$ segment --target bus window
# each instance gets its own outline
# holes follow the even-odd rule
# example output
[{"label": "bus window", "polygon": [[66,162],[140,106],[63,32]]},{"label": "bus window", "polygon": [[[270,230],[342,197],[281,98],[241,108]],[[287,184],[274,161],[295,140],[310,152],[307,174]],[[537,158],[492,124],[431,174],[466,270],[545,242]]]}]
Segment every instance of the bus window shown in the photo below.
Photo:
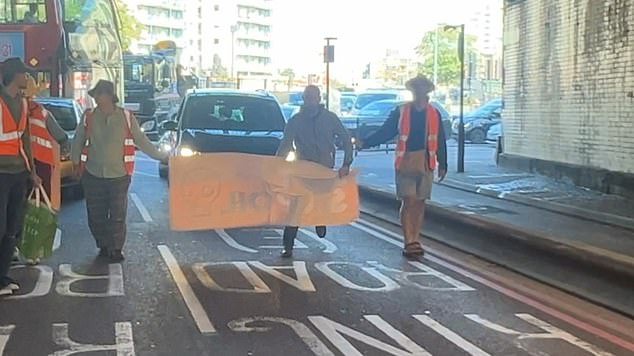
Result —
[{"label": "bus window", "polygon": [[45,0],[0,0],[0,24],[41,24],[47,22],[47,14]]}]

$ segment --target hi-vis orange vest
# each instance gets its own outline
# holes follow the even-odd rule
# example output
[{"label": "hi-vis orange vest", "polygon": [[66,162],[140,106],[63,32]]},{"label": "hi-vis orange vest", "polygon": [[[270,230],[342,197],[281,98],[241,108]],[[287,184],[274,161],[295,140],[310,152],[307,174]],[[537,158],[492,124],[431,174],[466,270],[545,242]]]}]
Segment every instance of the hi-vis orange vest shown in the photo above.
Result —
[{"label": "hi-vis orange vest", "polygon": [[28,106],[29,130],[30,128],[31,144],[33,158],[39,161],[52,166],[58,163],[55,156],[53,146],[53,139],[47,128],[46,121],[48,117],[48,113],[43,106],[30,100]]},{"label": "hi-vis orange vest", "polygon": [[[440,123],[440,119],[436,110],[432,105],[428,104],[426,108],[426,148],[428,155],[428,165],[430,170],[434,170],[437,164],[438,135]],[[411,112],[412,104],[408,103],[400,107],[400,114],[398,126],[399,130],[399,134],[396,148],[395,167],[397,171],[399,169],[406,151],[407,141],[410,134]]]},{"label": "hi-vis orange vest", "polygon": [[23,99],[23,106],[21,116],[17,124],[6,103],[0,97],[0,155],[11,156],[15,156],[20,155],[24,159],[26,166],[29,171],[31,170],[30,162],[24,150],[22,139],[23,134],[27,128],[27,101]]},{"label": "hi-vis orange vest", "polygon": [[[124,140],[124,148],[123,159],[127,175],[132,175],[134,171],[135,150],[135,146],[131,128],[131,120],[133,119],[132,115],[128,110],[124,110],[124,115],[126,123],[126,132]],[[84,122],[85,134],[86,140],[80,156],[80,161],[79,172],[80,174],[84,172],[86,163],[88,160],[88,151],[90,144],[90,139],[93,116],[93,111],[91,110],[86,111],[86,116]]]}]

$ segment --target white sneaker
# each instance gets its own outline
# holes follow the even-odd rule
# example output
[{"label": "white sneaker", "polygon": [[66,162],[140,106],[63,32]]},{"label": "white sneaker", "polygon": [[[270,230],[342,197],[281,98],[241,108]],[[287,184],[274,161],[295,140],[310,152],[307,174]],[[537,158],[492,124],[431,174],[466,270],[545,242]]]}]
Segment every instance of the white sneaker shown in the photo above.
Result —
[{"label": "white sneaker", "polygon": [[21,288],[19,283],[13,279],[9,277],[6,277],[1,281],[7,284],[6,285],[5,288],[8,288],[13,291],[17,291]]},{"label": "white sneaker", "polygon": [[13,289],[10,288],[10,286],[6,286],[0,289],[0,296],[5,296],[12,295],[13,293]]}]

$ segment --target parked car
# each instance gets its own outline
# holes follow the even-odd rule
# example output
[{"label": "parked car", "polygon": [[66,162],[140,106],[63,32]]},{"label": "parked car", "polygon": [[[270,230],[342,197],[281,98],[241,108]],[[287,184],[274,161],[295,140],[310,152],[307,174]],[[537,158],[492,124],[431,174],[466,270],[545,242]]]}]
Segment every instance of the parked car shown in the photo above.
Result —
[{"label": "parked car", "polygon": [[501,137],[503,128],[502,126],[502,122],[499,122],[489,127],[486,140],[492,142],[497,142],[499,137]]},{"label": "parked car", "polygon": [[[359,114],[342,118],[342,122],[349,131],[352,137],[364,138],[369,136],[380,128],[388,118],[390,114],[396,107],[405,103],[405,101],[395,100],[379,100],[371,103],[360,110]],[[433,106],[439,111],[446,137],[449,138],[451,130],[451,116],[444,106],[435,100],[429,102]]]},{"label": "parked car", "polygon": [[374,102],[382,100],[389,100],[404,101],[411,100],[411,94],[409,91],[399,90],[370,90],[362,93],[358,95],[353,108],[350,115],[358,115],[363,108],[368,105]]},{"label": "parked car", "polygon": [[[258,91],[254,92],[235,89],[196,89],[187,94],[175,120],[163,122],[163,129],[167,131],[159,141],[159,149],[168,152],[172,155],[189,156],[201,153],[216,152],[233,152],[266,155],[275,155],[282,138],[286,122],[279,103],[274,96],[267,93]],[[164,178],[168,176],[168,165],[160,163],[159,168],[159,175]]]},{"label": "parked car", "polygon": [[281,108],[285,119],[287,121],[295,115],[300,111],[300,106],[289,104],[283,104]]},{"label": "parked car", "polygon": [[78,103],[74,99],[51,97],[36,97],[34,100],[44,106],[45,109],[49,111],[58,123],[61,128],[66,132],[69,138],[68,142],[60,147],[60,165],[61,185],[63,189],[73,189],[76,193],[80,194],[81,190],[78,179],[73,171],[73,166],[70,155],[70,144],[74,137],[76,128],[80,122],[83,112]]},{"label": "parked car", "polygon": [[[494,99],[486,103],[475,110],[464,115],[464,121],[465,139],[473,143],[480,144],[486,142],[487,134],[490,127],[500,122],[503,102],[501,98]],[[452,126],[452,133],[454,137],[458,137],[459,118],[455,117]]]}]

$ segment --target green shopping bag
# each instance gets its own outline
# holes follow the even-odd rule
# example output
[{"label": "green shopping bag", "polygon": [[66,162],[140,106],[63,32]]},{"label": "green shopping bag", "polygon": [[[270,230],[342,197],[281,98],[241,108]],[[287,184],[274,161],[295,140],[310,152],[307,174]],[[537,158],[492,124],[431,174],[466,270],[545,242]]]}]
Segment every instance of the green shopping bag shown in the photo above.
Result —
[{"label": "green shopping bag", "polygon": [[52,255],[54,242],[57,228],[57,215],[52,206],[51,202],[44,189],[41,187],[32,190],[29,196],[26,207],[25,217],[19,249],[21,255],[25,258],[31,260],[35,260],[48,257]]}]

